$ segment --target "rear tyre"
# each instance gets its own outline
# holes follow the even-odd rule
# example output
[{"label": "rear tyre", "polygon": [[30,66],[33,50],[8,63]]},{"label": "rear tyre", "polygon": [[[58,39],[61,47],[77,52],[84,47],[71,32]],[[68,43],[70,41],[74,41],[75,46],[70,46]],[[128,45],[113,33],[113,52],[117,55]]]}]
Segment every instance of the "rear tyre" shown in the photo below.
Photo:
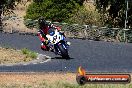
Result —
[{"label": "rear tyre", "polygon": [[61,53],[62,58],[69,59],[68,50],[62,47],[64,46],[62,44],[58,46],[59,49]]}]

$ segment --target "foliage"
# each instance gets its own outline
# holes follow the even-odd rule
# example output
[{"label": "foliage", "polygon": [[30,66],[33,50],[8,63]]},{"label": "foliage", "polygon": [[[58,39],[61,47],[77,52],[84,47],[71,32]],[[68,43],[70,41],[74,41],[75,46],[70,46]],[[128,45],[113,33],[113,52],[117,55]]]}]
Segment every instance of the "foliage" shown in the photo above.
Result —
[{"label": "foliage", "polygon": [[24,48],[21,50],[23,54],[27,55],[27,57],[36,58],[37,56],[37,54],[35,52],[31,51],[26,48]]},{"label": "foliage", "polygon": [[26,20],[27,18],[30,19],[36,19],[40,17],[41,16],[45,17],[47,20],[57,21],[61,22],[64,21],[69,18],[73,16],[73,15],[77,10],[80,6],[75,0],[67,0],[69,1],[63,0],[38,0],[40,1],[33,0],[35,1],[31,4],[29,6],[27,10],[27,15],[25,16]]},{"label": "foliage", "polygon": [[79,9],[69,21],[72,23],[84,24],[93,25],[101,26],[102,24],[101,20],[100,19],[101,16],[100,15],[97,11],[93,10],[87,10],[87,9],[83,7]]},{"label": "foliage", "polygon": [[[2,12],[0,13],[0,16],[3,13],[3,14],[7,14],[8,13],[8,14],[11,13],[11,9],[14,9],[15,7],[19,2],[21,2],[21,0],[3,0],[1,1],[2,3],[0,3],[0,9],[3,9],[1,10]],[[17,2],[15,3],[15,2]],[[16,4],[16,3],[18,3]]]},{"label": "foliage", "polygon": [[119,38],[120,43],[121,42],[125,42],[132,43],[132,30],[125,31],[125,36],[126,34],[125,38],[127,39],[124,39],[124,31],[122,30],[120,30],[118,34],[120,35],[118,36]]},{"label": "foliage", "polygon": [[4,14],[2,15],[7,15],[11,13],[13,13],[13,11],[9,9],[14,9],[15,5],[16,6],[15,2],[19,3],[21,0],[1,0],[0,5],[0,26],[2,26],[2,22],[1,15]]},{"label": "foliage", "polygon": [[34,28],[38,28],[38,25],[36,20],[28,19],[23,21],[25,22],[24,23],[27,28],[32,28],[30,29]]},{"label": "foliage", "polygon": [[[125,16],[126,6],[126,0],[96,0],[96,8],[99,10],[100,14],[101,12],[103,16],[102,16],[104,19],[105,23],[111,26],[112,27],[124,27],[124,23],[126,18]],[[130,26],[132,26],[131,22],[132,24],[132,12],[131,14],[132,10],[132,2],[130,2],[130,0],[129,1],[129,5],[128,16],[128,21],[127,25]]]}]

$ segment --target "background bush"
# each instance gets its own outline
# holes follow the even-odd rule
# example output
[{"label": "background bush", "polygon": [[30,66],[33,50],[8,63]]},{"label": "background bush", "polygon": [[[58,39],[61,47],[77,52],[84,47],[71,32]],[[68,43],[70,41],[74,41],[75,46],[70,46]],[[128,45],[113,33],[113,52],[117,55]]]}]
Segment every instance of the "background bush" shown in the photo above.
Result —
[{"label": "background bush", "polygon": [[27,19],[28,20],[24,20],[24,25],[28,28],[38,28],[38,24],[37,20]]},{"label": "background bush", "polygon": [[69,19],[69,22],[74,23],[83,24],[94,25],[98,26],[102,26],[102,24],[100,18],[101,18],[99,13],[94,9],[93,10],[89,10],[84,7],[81,7],[74,15],[73,17]]},{"label": "background bush", "polygon": [[27,13],[25,17],[27,19],[36,19],[40,17],[41,16],[45,17],[45,19],[54,21],[58,21],[60,22],[64,21],[69,18],[72,17],[75,12],[79,9],[80,5],[79,3],[78,3],[74,0],[67,0],[69,1],[63,0],[40,0],[42,1],[38,0],[40,1],[35,1],[31,4],[29,6],[27,10]]}]

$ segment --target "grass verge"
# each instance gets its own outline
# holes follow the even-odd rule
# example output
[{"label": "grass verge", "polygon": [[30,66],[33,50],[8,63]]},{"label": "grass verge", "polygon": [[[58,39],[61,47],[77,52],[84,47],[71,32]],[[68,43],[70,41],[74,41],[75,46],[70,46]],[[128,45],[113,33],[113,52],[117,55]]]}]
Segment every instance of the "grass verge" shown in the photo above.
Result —
[{"label": "grass verge", "polygon": [[18,84],[4,85],[0,85],[1,88],[132,88],[132,84],[128,85],[122,84],[118,85],[120,84],[115,85],[113,84],[89,84],[82,86],[81,86],[77,84],[72,84],[59,82],[54,84],[50,84],[50,85],[47,83],[43,81],[43,82],[35,86],[30,85],[26,85],[22,84],[24,85]]},{"label": "grass verge", "polygon": [[26,62],[30,61],[34,59],[36,59],[37,55],[36,53],[27,49],[18,50],[7,47],[9,48],[4,47],[6,48],[4,48],[0,47],[0,64],[10,64],[22,62]]},{"label": "grass verge", "polygon": [[6,74],[0,74],[0,88],[132,88],[132,84],[131,83],[129,84],[88,84],[81,86],[76,83],[76,74],[74,73],[61,73],[53,72],[51,73],[40,73],[42,74],[35,73],[31,73],[25,74],[27,73],[17,74],[8,74],[10,73]]}]

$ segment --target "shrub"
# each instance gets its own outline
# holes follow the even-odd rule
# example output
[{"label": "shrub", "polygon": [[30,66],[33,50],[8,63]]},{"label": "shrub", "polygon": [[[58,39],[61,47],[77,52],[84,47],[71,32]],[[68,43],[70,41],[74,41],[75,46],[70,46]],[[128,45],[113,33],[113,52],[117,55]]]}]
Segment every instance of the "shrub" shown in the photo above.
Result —
[{"label": "shrub", "polygon": [[21,50],[23,54],[29,54],[30,51],[26,48],[24,48]]},{"label": "shrub", "polygon": [[37,28],[38,26],[37,21],[30,19],[26,19],[28,20],[24,20],[24,23],[27,28]]},{"label": "shrub", "polygon": [[29,50],[26,48],[25,48],[21,50],[23,54],[25,54],[27,58],[29,57],[34,59],[35,58],[37,57],[37,53],[34,52]]},{"label": "shrub", "polygon": [[101,17],[100,13],[99,13],[93,8],[92,7],[94,7],[94,5],[91,6],[91,8],[93,9],[90,9],[86,8],[86,6],[80,8],[74,15],[72,15],[74,16],[67,20],[71,23],[75,23],[82,24],[92,25],[101,26],[103,25],[101,21]]}]

